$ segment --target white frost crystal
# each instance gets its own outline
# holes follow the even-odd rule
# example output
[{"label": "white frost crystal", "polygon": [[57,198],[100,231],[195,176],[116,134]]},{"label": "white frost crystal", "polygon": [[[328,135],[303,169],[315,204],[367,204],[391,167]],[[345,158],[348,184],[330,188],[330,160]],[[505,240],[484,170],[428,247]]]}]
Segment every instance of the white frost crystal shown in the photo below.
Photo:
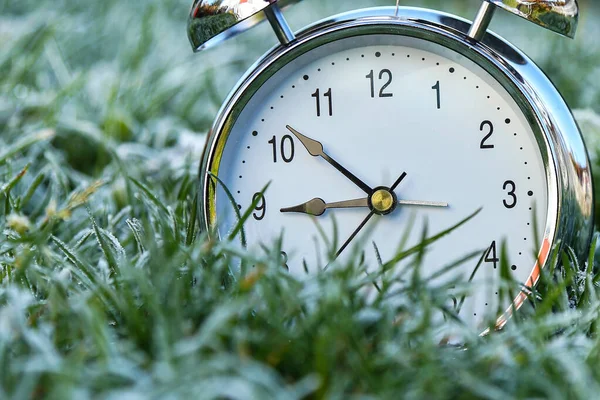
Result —
[{"label": "white frost crystal", "polygon": [[7,226],[17,232],[23,234],[29,230],[31,226],[31,223],[28,217],[20,214],[13,213],[7,216]]}]

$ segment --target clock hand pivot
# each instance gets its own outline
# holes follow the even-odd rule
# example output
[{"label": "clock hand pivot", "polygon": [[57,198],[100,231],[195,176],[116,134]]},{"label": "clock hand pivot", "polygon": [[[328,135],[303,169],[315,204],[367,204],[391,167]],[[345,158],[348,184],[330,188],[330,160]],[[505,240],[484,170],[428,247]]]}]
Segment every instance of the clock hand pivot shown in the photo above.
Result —
[{"label": "clock hand pivot", "polygon": [[395,202],[395,197],[389,190],[383,189],[377,189],[371,197],[371,203],[372,207],[376,212],[381,213],[386,213],[392,210],[395,205],[396,201]]}]

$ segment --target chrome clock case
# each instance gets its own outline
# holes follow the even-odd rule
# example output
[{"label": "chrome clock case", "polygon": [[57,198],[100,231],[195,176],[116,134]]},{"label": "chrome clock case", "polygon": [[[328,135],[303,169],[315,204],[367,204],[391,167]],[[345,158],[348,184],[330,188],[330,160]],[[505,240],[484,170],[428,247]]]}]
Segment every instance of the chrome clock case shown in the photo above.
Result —
[{"label": "chrome clock case", "polygon": [[[297,33],[285,35],[281,45],[277,46],[260,59],[240,81],[221,109],[210,133],[200,166],[200,215],[202,227],[210,231],[216,226],[215,184],[210,175],[218,176],[223,150],[231,129],[242,110],[259,88],[277,71],[299,56],[322,45],[344,38],[362,35],[393,34],[415,37],[443,45],[474,61],[496,79],[514,98],[533,129],[545,164],[548,192],[548,214],[537,263],[533,268],[526,286],[534,286],[539,279],[541,271],[550,261],[550,252],[558,246],[570,246],[581,260],[588,250],[593,228],[593,193],[590,163],[580,132],[570,110],[554,86],[539,68],[525,55],[505,40],[486,30],[495,4],[504,8],[512,6],[527,5],[538,13],[528,14],[521,8],[522,16],[567,36],[572,36],[577,24],[576,4],[575,0],[553,1],[530,1],[486,0],[474,23],[439,11],[405,7],[386,7],[357,10],[323,20]],[[526,300],[526,293],[522,292],[513,303],[516,309]],[[510,313],[510,309],[498,321],[498,327],[503,326]],[[195,50],[202,46],[199,41],[191,38]],[[565,7],[558,9],[549,9],[561,3]],[[568,7],[575,3],[575,10]],[[278,25],[270,18],[271,25]]]}]

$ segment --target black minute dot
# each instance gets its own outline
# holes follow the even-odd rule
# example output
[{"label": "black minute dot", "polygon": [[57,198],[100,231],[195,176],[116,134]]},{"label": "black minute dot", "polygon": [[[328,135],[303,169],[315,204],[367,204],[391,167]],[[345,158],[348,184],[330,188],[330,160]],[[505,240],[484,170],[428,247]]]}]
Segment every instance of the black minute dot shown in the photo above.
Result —
[{"label": "black minute dot", "polygon": [[351,58],[346,58],[347,61],[351,60],[349,59]]},{"label": "black minute dot", "polygon": [[239,203],[238,205],[238,209],[241,210],[242,208],[242,207]]},{"label": "black minute dot", "polygon": [[508,117],[506,120],[505,118],[505,123],[508,124],[512,123],[511,122],[511,121]]},{"label": "black minute dot", "polygon": [[309,80],[309,76],[308,75],[304,75],[303,78],[305,81]]},{"label": "black minute dot", "polygon": [[363,54],[360,56],[363,58],[366,56]]},{"label": "black minute dot", "polygon": [[247,162],[244,160],[241,162],[244,164]]},{"label": "black minute dot", "polygon": [[257,131],[253,131],[252,134],[254,137],[258,136],[258,132]]},{"label": "black minute dot", "polygon": [[330,63],[333,65],[335,65],[335,62]]},{"label": "black minute dot", "polygon": [[285,97],[282,95],[279,97],[282,99]]},{"label": "black minute dot", "polygon": [[240,174],[239,179],[242,179],[244,177],[241,175]]},{"label": "black minute dot", "polygon": [[250,149],[250,146],[247,146],[247,149]]},{"label": "black minute dot", "polygon": [[381,55],[381,53],[380,52],[376,52],[375,55],[376,57],[380,57]]},{"label": "black minute dot", "polygon": [[512,265],[511,268],[514,272],[515,271],[517,270],[517,266],[516,265]]},{"label": "black minute dot", "polygon": [[528,191],[528,196],[531,196],[529,197],[533,196],[534,192],[533,194],[533,191]]},{"label": "black minute dot", "polygon": [[395,56],[395,53],[392,53],[392,56]]},{"label": "black minute dot", "polygon": [[275,108],[272,106],[269,108],[272,110]]},{"label": "black minute dot", "polygon": [[454,73],[455,72],[455,68],[451,67],[449,70],[450,73]]},{"label": "black minute dot", "polygon": [[422,58],[422,61],[425,61],[425,58]]},{"label": "black minute dot", "polygon": [[265,119],[261,119],[261,122],[265,122]]},{"label": "black minute dot", "polygon": [[438,62],[435,64],[438,66],[441,64]]}]

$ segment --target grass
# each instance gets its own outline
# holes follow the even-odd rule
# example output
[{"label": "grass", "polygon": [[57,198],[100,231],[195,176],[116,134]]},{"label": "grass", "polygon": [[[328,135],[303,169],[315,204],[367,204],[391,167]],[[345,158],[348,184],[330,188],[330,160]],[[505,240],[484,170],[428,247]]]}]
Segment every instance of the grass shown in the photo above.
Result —
[{"label": "grass", "polygon": [[[599,277],[593,241],[588,261],[580,266],[568,253],[557,254],[527,306],[500,332],[482,338],[450,317],[450,326],[465,338],[464,346],[440,345],[441,323],[431,316],[448,304],[447,288],[431,286],[415,267],[398,286],[386,285],[370,301],[363,294],[373,283],[358,265],[328,270],[300,282],[281,271],[278,249],[264,255],[240,254],[225,242],[211,242],[199,231],[195,212],[197,165],[205,134],[223,98],[240,74],[273,40],[265,26],[227,43],[219,51],[192,56],[184,32],[188,1],[93,2],[29,0],[0,2],[0,227],[0,398],[141,398],[361,398],[423,398],[498,399],[517,398],[592,399],[600,394]],[[595,166],[600,145],[598,68],[600,52],[590,33],[600,12],[588,2],[581,2],[589,16],[578,42],[568,42],[503,16],[494,28],[530,51],[566,95],[584,129]],[[289,13],[293,25],[300,26],[333,12],[365,5],[362,1],[320,3],[308,0]],[[231,273],[230,264],[240,257],[256,267],[246,273]],[[478,5],[456,2],[454,11],[469,17]],[[451,11],[442,1],[428,1],[429,5]],[[530,31],[540,36],[534,43],[525,43]],[[561,54],[568,54],[569,63],[552,62]]]}]

